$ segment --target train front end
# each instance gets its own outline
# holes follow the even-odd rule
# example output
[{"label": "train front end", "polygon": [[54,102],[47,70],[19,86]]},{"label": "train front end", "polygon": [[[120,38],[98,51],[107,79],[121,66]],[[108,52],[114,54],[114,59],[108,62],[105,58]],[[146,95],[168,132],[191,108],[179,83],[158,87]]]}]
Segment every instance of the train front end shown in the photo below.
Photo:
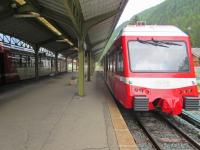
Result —
[{"label": "train front end", "polygon": [[136,27],[135,31],[130,32],[131,29],[128,29],[129,32],[124,32],[123,40],[127,49],[127,67],[126,76],[127,76],[125,80],[128,85],[129,83],[130,92],[130,96],[132,99],[132,106],[135,111],[147,111],[155,109],[159,109],[163,112],[173,115],[177,115],[181,113],[182,109],[189,110],[197,110],[199,107],[199,101],[198,92],[193,63],[191,49],[190,41],[188,36],[176,27],[170,26],[146,26],[148,27],[142,26],[144,27]]}]

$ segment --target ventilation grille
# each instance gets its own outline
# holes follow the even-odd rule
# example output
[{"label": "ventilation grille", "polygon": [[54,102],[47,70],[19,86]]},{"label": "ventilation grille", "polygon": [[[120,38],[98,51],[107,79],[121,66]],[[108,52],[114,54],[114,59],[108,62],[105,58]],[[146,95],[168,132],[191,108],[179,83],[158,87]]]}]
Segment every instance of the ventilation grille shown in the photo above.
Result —
[{"label": "ventilation grille", "polygon": [[199,110],[199,102],[200,98],[198,97],[185,97],[185,100],[184,109],[190,111],[195,110]]},{"label": "ventilation grille", "polygon": [[146,97],[134,97],[134,111],[148,111],[149,109],[148,105],[149,103],[148,98]]}]

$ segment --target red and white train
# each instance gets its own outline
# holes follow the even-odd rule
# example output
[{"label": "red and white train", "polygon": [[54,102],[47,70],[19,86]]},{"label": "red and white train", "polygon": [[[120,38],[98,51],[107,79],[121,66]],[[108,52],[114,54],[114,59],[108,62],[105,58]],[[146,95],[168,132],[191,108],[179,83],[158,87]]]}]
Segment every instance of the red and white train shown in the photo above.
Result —
[{"label": "red and white train", "polygon": [[193,63],[189,36],[176,27],[172,26],[143,25],[139,26],[135,25],[129,25],[123,29],[104,58],[104,74],[106,82],[111,91],[115,97],[125,108],[137,111],[149,111],[158,108],[163,112],[173,115],[177,115],[181,113],[182,109],[191,110],[197,110],[199,107],[199,101],[198,92]]},{"label": "red and white train", "polygon": [[[34,52],[28,51],[21,48],[8,48],[10,47],[5,45],[1,44],[0,45],[0,85],[1,85],[14,82],[20,80],[30,79],[35,77],[35,56]],[[44,53],[39,53],[39,76],[43,76],[51,74],[55,72],[55,58],[52,56],[48,56],[43,52]],[[58,72],[65,72],[66,70],[66,60],[59,57],[58,62]]]}]

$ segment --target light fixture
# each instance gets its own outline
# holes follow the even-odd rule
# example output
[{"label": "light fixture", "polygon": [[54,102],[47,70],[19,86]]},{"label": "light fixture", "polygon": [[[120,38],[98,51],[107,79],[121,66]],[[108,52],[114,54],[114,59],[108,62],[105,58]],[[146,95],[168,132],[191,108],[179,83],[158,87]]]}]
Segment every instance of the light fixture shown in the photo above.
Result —
[{"label": "light fixture", "polygon": [[26,4],[26,1],[24,0],[15,0],[18,4],[22,5]]},{"label": "light fixture", "polygon": [[[35,12],[30,12],[27,14],[19,14],[13,15],[17,18],[27,18],[34,17],[38,19],[36,20],[38,20],[50,30],[58,36],[62,36],[62,33],[48,21],[43,17],[41,17],[39,13]],[[64,36],[62,40],[55,40],[58,42],[66,42],[70,45],[73,46],[73,43],[69,40],[66,38]],[[25,5],[26,3],[26,1],[24,0],[14,0],[20,5]]]},{"label": "light fixture", "polygon": [[65,38],[63,39],[59,39],[55,41],[58,42],[66,42],[70,45],[73,46],[73,43],[68,40],[69,39]]},{"label": "light fixture", "polygon": [[37,19],[43,24],[47,27],[53,32],[59,36],[63,35],[62,34],[59,30],[54,27],[51,23],[44,18],[42,17],[38,17]]},{"label": "light fixture", "polygon": [[78,51],[79,49],[77,47],[73,47],[75,48],[73,49]]},{"label": "light fixture", "polygon": [[40,14],[35,12],[31,12],[29,13],[19,14],[15,14],[14,17],[17,18],[36,18],[40,17]]}]

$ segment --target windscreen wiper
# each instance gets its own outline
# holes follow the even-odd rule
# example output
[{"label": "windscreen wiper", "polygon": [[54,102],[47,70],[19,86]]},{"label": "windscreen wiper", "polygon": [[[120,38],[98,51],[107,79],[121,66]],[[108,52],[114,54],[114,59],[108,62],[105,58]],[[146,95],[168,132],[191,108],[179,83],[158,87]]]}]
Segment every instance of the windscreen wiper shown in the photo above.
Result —
[{"label": "windscreen wiper", "polygon": [[159,44],[161,43],[162,44],[171,45],[182,46],[182,45],[172,42],[167,41],[153,40],[152,41]]},{"label": "windscreen wiper", "polygon": [[150,44],[150,45],[164,47],[168,48],[170,47],[157,43],[158,42],[148,41],[140,40],[138,39],[137,41],[144,44]]}]

